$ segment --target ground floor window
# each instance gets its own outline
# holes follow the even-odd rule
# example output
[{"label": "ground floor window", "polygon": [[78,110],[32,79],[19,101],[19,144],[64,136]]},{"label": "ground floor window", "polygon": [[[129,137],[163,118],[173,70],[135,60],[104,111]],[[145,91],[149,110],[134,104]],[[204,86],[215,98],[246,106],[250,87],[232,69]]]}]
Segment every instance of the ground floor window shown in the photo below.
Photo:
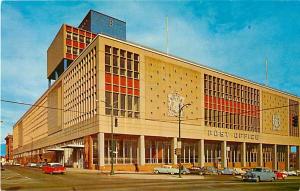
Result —
[{"label": "ground floor window", "polygon": [[171,147],[171,142],[169,141],[148,140],[147,140],[145,142],[145,162],[148,163],[161,163],[168,164],[172,163],[172,159],[171,154],[172,154]]},{"label": "ground floor window", "polygon": [[285,147],[281,146],[278,146],[277,151],[277,161],[280,162],[284,162],[285,160],[285,155],[286,151]]},{"label": "ground floor window", "polygon": [[262,149],[263,153],[263,162],[271,162],[272,160],[272,150],[273,150],[271,146],[270,146],[263,147],[263,151]]},{"label": "ground floor window", "polygon": [[233,162],[233,163],[237,162],[241,162],[241,145],[239,144],[229,144],[227,145],[228,149],[227,152],[228,162]]},{"label": "ground floor window", "polygon": [[257,153],[258,155],[257,150],[257,145],[255,145],[249,144],[248,146],[247,144],[246,158],[246,162],[257,162]]},{"label": "ground floor window", "polygon": [[[196,143],[192,143],[184,142],[182,143],[181,156],[181,163],[193,163],[193,164],[197,162],[198,155],[198,151],[197,148],[198,148]],[[179,156],[177,159],[179,163]]]},{"label": "ground floor window", "polygon": [[[105,164],[110,164],[111,162],[111,154],[113,154],[114,158],[114,164],[132,164],[137,163],[137,148],[138,150],[137,144],[137,140],[118,139],[114,139],[114,142],[112,144],[111,140],[112,139],[106,139],[105,142]],[[110,152],[114,151],[113,152],[113,153]]]},{"label": "ground floor window", "polygon": [[205,151],[205,162],[208,163],[215,163],[221,159],[221,144],[219,143],[205,143],[204,149]]},{"label": "ground floor window", "polygon": [[92,136],[93,146],[93,153],[92,151],[93,155],[93,164],[98,164],[98,141],[97,136]]}]

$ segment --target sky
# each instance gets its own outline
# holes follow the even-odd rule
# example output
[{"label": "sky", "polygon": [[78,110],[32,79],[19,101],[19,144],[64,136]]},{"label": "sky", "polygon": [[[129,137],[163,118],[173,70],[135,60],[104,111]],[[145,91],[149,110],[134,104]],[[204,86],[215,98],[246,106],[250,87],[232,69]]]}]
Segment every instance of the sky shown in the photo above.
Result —
[{"label": "sky", "polygon": [[[300,21],[300,2],[213,2],[191,1],[127,1],[123,2],[117,1],[110,2],[106,1],[78,1],[12,2],[3,1],[1,5],[1,99],[5,99],[29,103],[34,103],[43,93],[47,89],[48,83],[46,75],[47,69],[47,49],[63,23],[78,26],[88,11],[92,9],[125,21],[127,25],[127,40],[162,51],[166,51],[165,34],[165,18],[168,17],[169,45],[169,53],[228,73],[233,74],[258,83],[265,83],[265,60],[268,59],[268,86],[300,96]],[[4,138],[8,133],[12,133],[12,126],[25,112],[29,107],[5,103],[1,102],[1,143],[5,142]]]}]

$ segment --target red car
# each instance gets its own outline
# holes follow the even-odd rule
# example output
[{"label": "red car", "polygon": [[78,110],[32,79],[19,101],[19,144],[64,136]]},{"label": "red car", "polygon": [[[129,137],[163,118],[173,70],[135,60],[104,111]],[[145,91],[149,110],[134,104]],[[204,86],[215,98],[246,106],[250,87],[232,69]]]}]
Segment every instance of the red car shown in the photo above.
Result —
[{"label": "red car", "polygon": [[43,172],[48,174],[52,174],[57,173],[64,174],[66,172],[66,168],[62,165],[59,163],[48,163],[48,164],[42,167]]},{"label": "red car", "polygon": [[284,180],[286,177],[287,176],[283,173],[278,171],[274,171],[276,178],[278,181],[279,179]]}]

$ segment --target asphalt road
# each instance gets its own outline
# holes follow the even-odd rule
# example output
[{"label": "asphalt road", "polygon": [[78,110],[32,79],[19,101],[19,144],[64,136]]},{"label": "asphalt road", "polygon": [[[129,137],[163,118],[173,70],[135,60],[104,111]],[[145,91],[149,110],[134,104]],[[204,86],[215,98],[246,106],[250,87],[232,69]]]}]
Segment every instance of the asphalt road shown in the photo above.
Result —
[{"label": "asphalt road", "polygon": [[231,176],[205,176],[204,179],[199,179],[192,176],[194,175],[185,176],[181,179],[179,179],[175,176],[169,177],[172,175],[161,175],[129,174],[117,174],[113,176],[97,173],[88,173],[68,172],[64,175],[55,175],[43,174],[40,169],[21,167],[6,167],[6,171],[2,171],[1,182],[1,190],[40,190],[38,191],[49,190],[111,190],[152,190],[150,191],[159,190],[207,190],[211,191],[216,190],[241,190],[245,191],[250,190],[257,191],[261,190],[265,191],[272,190],[272,191],[279,190],[283,191],[292,190],[300,191],[300,177],[291,177],[283,181],[254,183],[242,182],[239,178]]}]

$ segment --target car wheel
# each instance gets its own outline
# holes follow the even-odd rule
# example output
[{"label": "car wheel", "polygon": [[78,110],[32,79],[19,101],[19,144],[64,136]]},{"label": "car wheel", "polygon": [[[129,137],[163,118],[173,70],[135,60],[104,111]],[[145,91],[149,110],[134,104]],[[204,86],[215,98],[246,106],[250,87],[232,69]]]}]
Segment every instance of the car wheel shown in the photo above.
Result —
[{"label": "car wheel", "polygon": [[172,175],[174,175],[174,172],[169,173]]},{"label": "car wheel", "polygon": [[274,182],[275,181],[275,177],[272,177],[272,180],[270,181]]},{"label": "car wheel", "polygon": [[231,174],[234,176],[237,174],[235,173]]},{"label": "car wheel", "polygon": [[159,174],[159,171],[157,170],[154,171],[155,174]]},{"label": "car wheel", "polygon": [[185,173],[187,172],[182,172],[183,175],[187,174]]},{"label": "car wheel", "polygon": [[256,180],[256,182],[260,182],[260,177],[257,177]]}]

